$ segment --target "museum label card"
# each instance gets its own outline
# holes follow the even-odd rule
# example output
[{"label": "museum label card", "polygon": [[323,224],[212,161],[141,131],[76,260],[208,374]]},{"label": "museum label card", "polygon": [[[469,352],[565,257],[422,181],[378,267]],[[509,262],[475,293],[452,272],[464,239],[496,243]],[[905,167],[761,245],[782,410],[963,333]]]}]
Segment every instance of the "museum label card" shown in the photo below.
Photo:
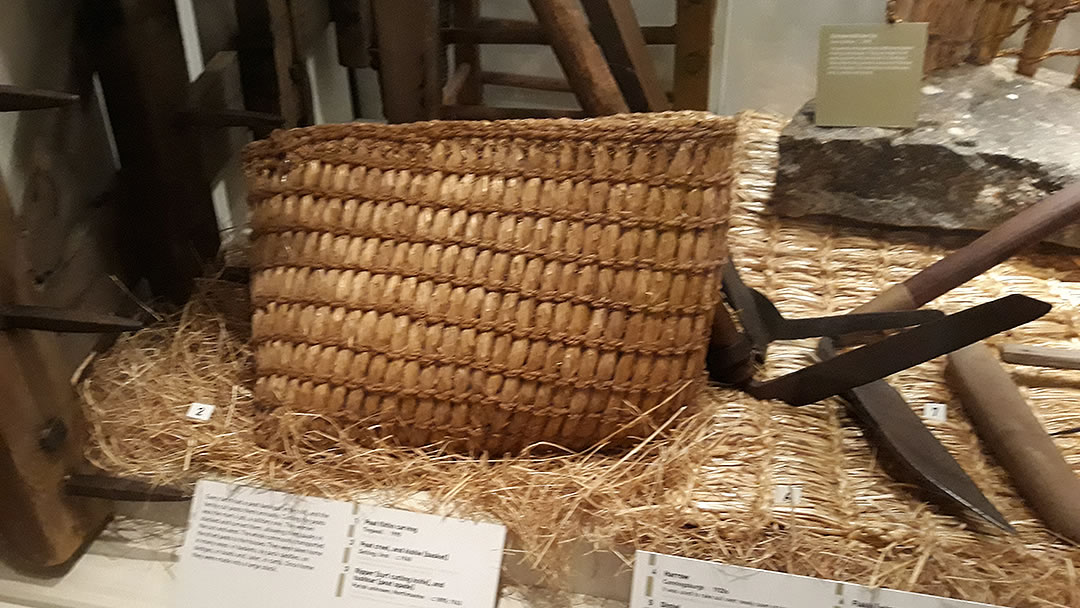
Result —
[{"label": "museum label card", "polygon": [[818,126],[914,127],[917,122],[921,79],[928,34],[927,23],[899,23],[895,24],[831,25],[822,27],[820,34],[817,95],[815,101],[815,121]]},{"label": "museum label card", "polygon": [[177,573],[176,607],[268,608],[375,607],[394,606],[400,608],[493,607],[496,601],[506,527],[347,502],[307,497],[211,481],[200,481],[197,485]]},{"label": "museum label card", "polygon": [[762,570],[728,565],[643,551],[637,551],[635,559],[630,608],[937,608],[995,608],[985,604],[937,597]]}]

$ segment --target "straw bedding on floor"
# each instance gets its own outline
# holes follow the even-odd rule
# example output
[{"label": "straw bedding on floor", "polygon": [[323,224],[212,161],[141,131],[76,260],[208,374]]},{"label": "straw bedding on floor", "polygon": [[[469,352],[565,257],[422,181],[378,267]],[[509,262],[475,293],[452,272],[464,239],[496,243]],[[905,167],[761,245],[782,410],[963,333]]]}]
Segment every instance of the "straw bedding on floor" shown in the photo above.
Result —
[{"label": "straw bedding on floor", "polygon": [[[246,288],[209,280],[182,313],[160,325],[123,339],[97,360],[79,388],[91,423],[90,460],[110,472],[185,486],[206,475],[315,495],[368,500],[504,522],[518,551],[557,582],[570,542],[583,537],[601,549],[630,546],[694,557],[1011,606],[1080,606],[1080,549],[1052,536],[1016,495],[1006,474],[988,457],[942,377],[943,361],[930,362],[889,379],[919,413],[927,403],[947,404],[948,420],[930,427],[1019,532],[1015,537],[994,534],[940,511],[885,474],[873,448],[837,399],[799,408],[752,399],[737,391],[709,388],[699,398],[699,411],[680,409],[648,426],[649,434],[633,448],[610,452],[523,454],[509,458],[475,458],[378,442],[364,447],[337,433],[332,423],[313,431],[306,414],[282,414],[280,445],[271,450],[256,441],[257,420],[251,392],[254,380]],[[845,312],[965,242],[965,237],[887,231],[777,218],[768,212],[779,122],[766,116],[744,116],[739,126],[744,142],[728,241],[746,282],[767,292],[786,316]],[[1080,266],[1072,255],[1039,253],[1017,257],[931,304],[949,312],[1007,293],[1022,293],[1050,301],[1055,309],[1044,318],[992,340],[1080,346]],[[1035,411],[1050,432],[1080,426],[1080,373],[1009,366]],[[761,378],[807,365],[813,341],[774,344]],[[183,416],[192,401],[215,403],[220,409],[208,423],[197,423]],[[1064,435],[1054,440],[1080,473],[1080,435]],[[803,501],[797,506],[777,502],[776,487],[799,484]]]}]

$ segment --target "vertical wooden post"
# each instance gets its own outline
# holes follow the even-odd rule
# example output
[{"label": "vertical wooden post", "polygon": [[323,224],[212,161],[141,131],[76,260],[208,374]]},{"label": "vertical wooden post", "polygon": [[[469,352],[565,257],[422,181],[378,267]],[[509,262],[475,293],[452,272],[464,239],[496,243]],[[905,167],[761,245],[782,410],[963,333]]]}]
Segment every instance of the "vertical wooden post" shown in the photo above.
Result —
[{"label": "vertical wooden post", "polygon": [[629,109],[605,59],[590,30],[585,14],[577,0],[529,0],[539,22],[549,38],[554,51],[579,102],[584,110],[591,115],[602,115],[628,112]]},{"label": "vertical wooden post", "polygon": [[1059,22],[1047,20],[1047,16],[1050,11],[1062,8],[1068,4],[1070,0],[1037,0],[1032,12],[1032,21],[1027,31],[1016,71],[1025,76],[1034,76],[1043,60],[1042,56],[1049,50],[1053,37],[1056,32]]},{"label": "vertical wooden post", "polygon": [[466,64],[470,66],[456,103],[471,105],[481,104],[483,100],[481,75],[480,50],[474,35],[479,23],[479,0],[454,0],[453,6],[452,27],[460,28],[466,32],[466,39],[454,44],[454,64],[459,69]]},{"label": "vertical wooden post", "polygon": [[678,0],[677,5],[673,97],[673,106],[677,109],[692,109],[703,110],[708,109],[714,22],[717,4],[717,0]]},{"label": "vertical wooden post", "polygon": [[417,121],[435,117],[441,104],[441,84],[438,80],[437,54],[432,50],[439,46],[438,9],[435,0],[410,0],[404,3],[399,0],[372,0],[376,37],[379,54],[379,77],[384,114],[388,121],[394,123]]},{"label": "vertical wooden post", "polygon": [[102,83],[121,164],[121,180],[124,191],[122,211],[131,228],[124,234],[134,267],[149,280],[155,292],[177,302],[187,299],[195,278],[203,274],[205,261],[215,258],[220,240],[210,192],[199,153],[199,133],[178,125],[177,114],[187,107],[189,79],[174,0],[100,0],[87,3],[94,29],[89,35],[89,43],[95,47],[95,61]]},{"label": "vertical wooden post", "polygon": [[994,59],[1015,18],[1019,4],[1016,0],[987,0],[979,19],[975,33],[975,41],[969,61],[981,65],[987,64]]}]

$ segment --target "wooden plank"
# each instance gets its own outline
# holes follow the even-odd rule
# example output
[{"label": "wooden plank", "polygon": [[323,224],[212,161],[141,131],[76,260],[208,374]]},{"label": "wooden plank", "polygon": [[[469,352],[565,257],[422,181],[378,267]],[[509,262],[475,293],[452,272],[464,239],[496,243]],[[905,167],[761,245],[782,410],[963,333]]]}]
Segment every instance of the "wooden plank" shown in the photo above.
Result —
[{"label": "wooden plank", "polygon": [[[294,127],[306,122],[300,89],[290,75],[293,64],[291,26],[288,21],[287,7],[279,0],[235,0],[239,24],[238,51],[246,107],[252,110],[278,114],[284,118],[286,127]],[[274,19],[271,18],[271,2],[274,6]]]},{"label": "wooden plank", "polygon": [[[467,35],[454,44],[454,61],[456,66],[469,65],[470,67],[459,98],[460,103],[474,105],[482,103],[483,97],[483,86],[480,78],[481,74],[480,54],[477,40],[473,37]],[[452,6],[452,25],[466,32],[476,32],[479,17],[479,0],[454,0]]]},{"label": "wooden plank", "polygon": [[448,119],[471,120],[494,120],[532,118],[582,118],[588,115],[582,110],[534,108],[503,107],[459,105],[452,105],[443,107],[444,116]]},{"label": "wooden plank", "polygon": [[992,61],[1000,49],[1001,45],[1014,21],[1019,5],[1015,0],[988,0],[985,4],[976,27],[974,44],[969,60],[973,63],[984,65]]},{"label": "wooden plank", "polygon": [[551,41],[552,47],[581,106],[589,115],[603,115],[630,111],[600,48],[591,34],[585,14],[577,0],[529,0],[541,26]]},{"label": "wooden plank", "polygon": [[370,49],[373,44],[373,33],[370,0],[330,0],[330,16],[335,24],[339,64],[346,67],[357,68],[366,68],[371,66]]},{"label": "wooden plank", "polygon": [[[481,18],[474,29],[452,26],[441,30],[444,43],[453,44],[473,39],[478,44],[513,44],[546,45],[550,44],[546,35],[537,23],[523,20],[507,19]],[[672,25],[666,26],[642,26],[641,31],[646,43],[650,45],[674,45],[676,41],[676,28]]]},{"label": "wooden plank", "polygon": [[601,48],[630,110],[636,112],[659,111],[670,109],[671,105],[659,81],[653,60],[649,54],[637,17],[629,0],[584,0],[583,4],[589,19],[593,34]]},{"label": "wooden plank", "polygon": [[432,52],[438,41],[436,16],[437,6],[434,0],[415,0],[404,4],[397,0],[372,0],[377,44],[380,59],[379,76],[384,113],[389,122],[396,123],[423,120],[438,114],[441,96],[437,94],[433,100],[429,80],[435,71],[430,63],[436,60]]},{"label": "wooden plank", "polygon": [[564,92],[572,92],[569,83],[563,78],[518,74],[496,71],[484,71],[481,75],[481,80],[483,84],[531,89]]},{"label": "wooden plank", "polygon": [[[217,53],[207,64],[204,71],[191,85],[186,106],[187,110],[204,110],[245,109],[238,55],[234,50]],[[251,138],[246,129],[224,128],[203,128],[188,124],[186,128],[195,130],[199,142],[204,178],[211,182]]]},{"label": "wooden plank", "polygon": [[1069,4],[1071,0],[1036,0],[1032,13],[1033,20],[1028,28],[1017,65],[1016,72],[1026,76],[1034,76],[1044,59],[1043,55],[1049,50],[1060,21],[1047,20],[1047,14],[1055,10],[1061,9]]},{"label": "wooden plank", "polygon": [[[0,422],[0,535],[13,563],[30,571],[41,571],[67,563],[105,523],[108,514],[106,505],[100,501],[68,500],[59,493],[62,476],[81,467],[85,422],[62,369],[62,359],[57,345],[51,335],[22,330],[0,331],[0,386],[4,387],[5,402]],[[6,190],[0,182],[0,297],[6,303],[27,302],[33,291],[24,283],[27,265],[16,247],[16,224]],[[51,419],[66,428],[66,438],[54,444],[56,448],[47,452],[41,446],[42,433]]]},{"label": "wooden plank", "polygon": [[674,76],[673,106],[677,109],[692,109],[703,110],[708,109],[714,22],[717,4],[717,0],[677,0],[676,42]]},{"label": "wooden plank", "polygon": [[220,241],[208,183],[203,172],[196,133],[176,127],[176,115],[186,105],[189,82],[174,0],[116,0],[93,4],[97,11],[94,30],[87,38],[93,46],[93,55],[102,84],[122,169],[121,213],[129,224],[140,228],[126,232],[122,243],[137,274],[148,278],[155,293],[177,302],[185,301],[192,287],[194,278],[203,274],[205,262],[214,258]]}]

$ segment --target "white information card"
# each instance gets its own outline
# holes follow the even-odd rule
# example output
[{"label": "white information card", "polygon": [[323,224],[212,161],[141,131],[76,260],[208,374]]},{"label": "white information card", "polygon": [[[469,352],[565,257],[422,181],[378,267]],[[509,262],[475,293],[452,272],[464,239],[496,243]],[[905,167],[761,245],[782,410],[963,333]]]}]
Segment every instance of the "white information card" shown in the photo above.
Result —
[{"label": "white information card", "polygon": [[196,486],[188,528],[177,569],[177,608],[245,608],[398,607],[402,608],[493,607],[496,601],[505,534],[505,527],[353,503],[315,498],[202,480]]},{"label": "white information card", "polygon": [[638,551],[635,558],[630,608],[852,608],[995,608],[984,604],[879,588],[723,564],[642,551]]}]

